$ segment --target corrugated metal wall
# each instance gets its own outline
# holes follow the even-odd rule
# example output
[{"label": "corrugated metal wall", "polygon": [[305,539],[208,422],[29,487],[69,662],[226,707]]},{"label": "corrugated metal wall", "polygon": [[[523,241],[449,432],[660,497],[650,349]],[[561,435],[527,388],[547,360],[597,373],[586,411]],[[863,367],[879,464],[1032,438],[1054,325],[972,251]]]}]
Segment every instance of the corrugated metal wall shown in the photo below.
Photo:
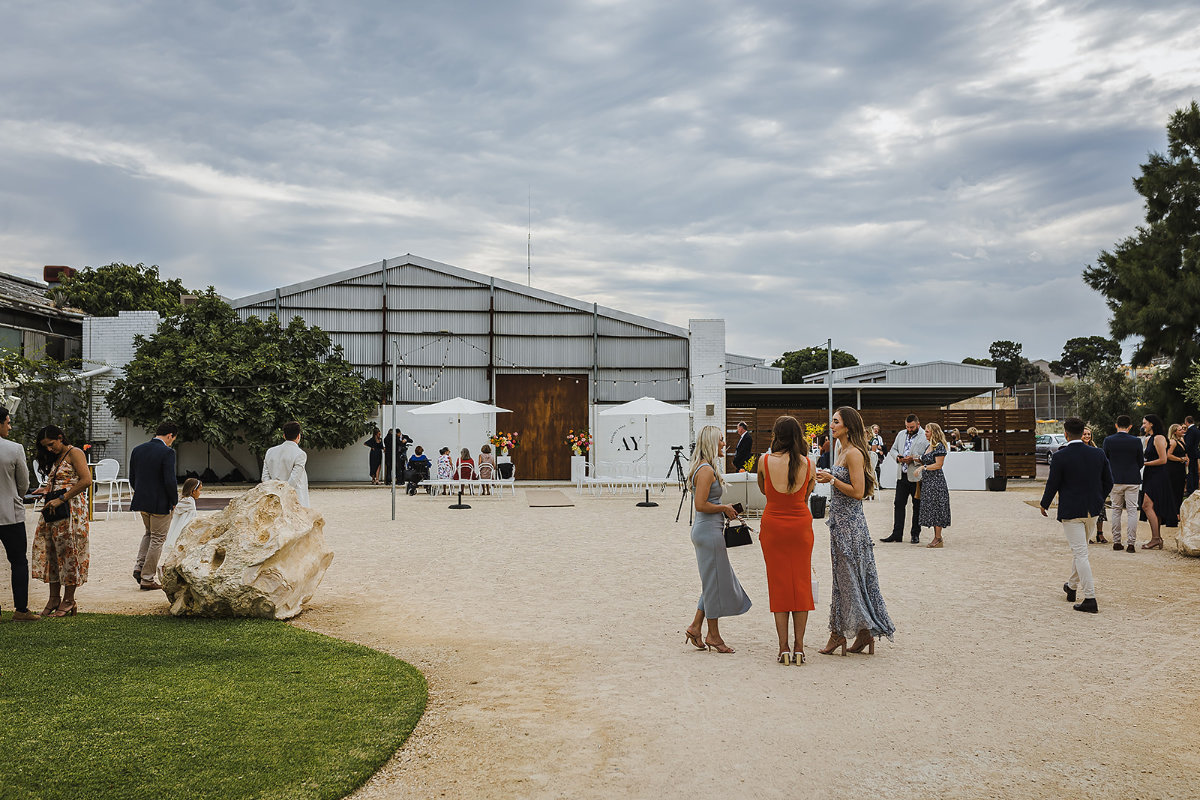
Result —
[{"label": "corrugated metal wall", "polygon": [[689,401],[687,337],[601,314],[566,298],[560,302],[411,263],[387,263],[385,289],[382,263],[349,278],[277,296],[278,300],[261,300],[238,310],[241,317],[258,316],[265,319],[278,308],[282,322],[296,315],[330,333],[350,361],[366,376],[390,381],[392,356],[386,342],[394,342],[402,364],[397,390],[399,403],[430,403],[461,396],[481,401],[493,399],[492,378],[497,371],[587,374],[593,377],[592,400],[600,403],[621,402],[647,395],[669,402]]}]

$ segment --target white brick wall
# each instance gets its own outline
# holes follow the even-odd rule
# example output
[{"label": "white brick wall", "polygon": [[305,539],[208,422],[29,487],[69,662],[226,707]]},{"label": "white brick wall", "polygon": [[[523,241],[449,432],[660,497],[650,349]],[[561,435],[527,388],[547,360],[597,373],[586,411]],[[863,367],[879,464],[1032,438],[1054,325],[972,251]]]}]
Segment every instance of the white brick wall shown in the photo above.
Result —
[{"label": "white brick wall", "polygon": [[117,317],[90,317],[83,320],[83,371],[89,371],[104,366],[112,367],[112,371],[93,379],[91,390],[91,407],[92,417],[90,438],[94,446],[91,458],[116,458],[121,464],[124,475],[129,450],[144,439],[142,431],[131,428],[127,420],[114,418],[104,397],[118,379],[124,375],[124,367],[135,355],[134,336],[151,336],[156,332],[161,319],[155,311],[121,311]]},{"label": "white brick wall", "polygon": [[[725,319],[693,319],[689,320],[691,401],[692,419],[692,441],[700,429],[706,425],[714,425],[724,431],[726,423],[725,386]],[[708,403],[713,405],[713,414],[707,414]]]}]

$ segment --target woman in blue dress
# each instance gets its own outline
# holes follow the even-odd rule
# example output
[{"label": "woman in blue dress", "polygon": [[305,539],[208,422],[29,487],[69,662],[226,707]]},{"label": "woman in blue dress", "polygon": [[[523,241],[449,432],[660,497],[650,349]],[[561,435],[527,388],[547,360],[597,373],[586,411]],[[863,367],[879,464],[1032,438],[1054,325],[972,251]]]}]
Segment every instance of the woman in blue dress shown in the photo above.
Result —
[{"label": "woman in blue dress", "polygon": [[[719,632],[719,617],[742,615],[750,609],[751,603],[732,569],[724,539],[724,519],[738,516],[730,504],[720,504],[724,482],[717,465],[724,463],[724,437],[717,426],[705,426],[699,433],[691,461],[689,481],[693,493],[696,515],[691,533],[703,590],[692,623],[685,630],[685,640],[700,649],[710,649],[720,653],[736,652],[726,645]],[[707,619],[707,633],[701,641],[701,622]]]},{"label": "woman in blue dress", "polygon": [[[873,552],[873,543],[862,506],[863,498],[873,495],[877,485],[874,473],[869,467],[868,447],[864,424],[858,412],[851,407],[841,407],[833,414],[831,431],[838,444],[838,457],[831,470],[817,471],[817,482],[832,485],[827,521],[830,531],[832,571],[830,638],[826,647],[819,653],[832,655],[840,646],[843,657],[848,651],[874,653],[875,636],[885,636],[892,640],[895,628],[889,616],[880,590]],[[853,634],[854,643],[847,649],[847,640]]]}]

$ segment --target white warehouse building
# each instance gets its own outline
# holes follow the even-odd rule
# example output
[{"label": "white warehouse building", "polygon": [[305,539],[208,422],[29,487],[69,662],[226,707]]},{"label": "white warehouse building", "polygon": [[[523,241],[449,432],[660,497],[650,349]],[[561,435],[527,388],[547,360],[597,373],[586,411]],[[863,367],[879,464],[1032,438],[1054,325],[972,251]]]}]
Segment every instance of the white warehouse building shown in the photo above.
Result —
[{"label": "white warehouse building", "polygon": [[[406,255],[230,301],[241,318],[277,316],[284,325],[295,316],[325,331],[363,376],[389,382],[396,362],[396,426],[434,456],[442,446],[456,447],[460,435],[456,419],[409,414],[411,409],[459,396],[509,409],[511,413],[462,418],[460,443],[476,454],[494,431],[520,432],[519,445],[512,454],[518,480],[564,480],[572,476],[567,432],[587,430],[593,434],[593,460],[633,464],[650,476],[665,475],[673,457],[671,446],[691,444],[695,431],[708,423],[726,429],[726,384],[780,384],[783,372],[760,359],[725,353],[725,320],[693,320],[684,328],[414,256]],[[148,436],[125,420],[112,419],[102,398],[133,354],[133,335],[152,336],[160,320],[155,312],[122,312],[119,317],[84,320],[84,366],[105,373],[94,378],[93,408],[99,453],[128,465],[128,453]],[[308,472],[311,481],[366,481],[369,450],[356,443],[339,451],[309,451]],[[653,419],[599,416],[598,411],[643,396],[650,396],[692,412]],[[233,469],[218,452],[198,442],[179,446],[179,472],[213,470],[221,476]],[[392,405],[381,406],[374,421],[384,433],[393,427]]]}]

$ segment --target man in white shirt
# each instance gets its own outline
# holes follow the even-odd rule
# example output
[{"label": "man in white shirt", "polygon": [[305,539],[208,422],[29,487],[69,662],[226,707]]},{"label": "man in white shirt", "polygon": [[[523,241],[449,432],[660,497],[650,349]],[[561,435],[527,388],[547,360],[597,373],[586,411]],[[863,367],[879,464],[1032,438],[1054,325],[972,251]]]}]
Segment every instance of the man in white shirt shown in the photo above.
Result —
[{"label": "man in white shirt", "polygon": [[283,426],[284,442],[267,450],[264,459],[262,481],[275,480],[285,481],[295,489],[300,503],[306,507],[310,507],[306,467],[307,455],[299,446],[301,427],[297,421],[290,421]]},{"label": "man in white shirt", "polygon": [[919,470],[921,456],[927,448],[927,441],[918,417],[914,414],[909,414],[905,423],[905,430],[898,432],[891,451],[895,454],[897,465],[897,475],[894,505],[894,524],[892,534],[879,541],[886,542],[903,542],[907,502],[911,498],[913,513],[910,535],[912,544],[918,544],[920,540],[920,505],[919,488],[921,477]]}]

